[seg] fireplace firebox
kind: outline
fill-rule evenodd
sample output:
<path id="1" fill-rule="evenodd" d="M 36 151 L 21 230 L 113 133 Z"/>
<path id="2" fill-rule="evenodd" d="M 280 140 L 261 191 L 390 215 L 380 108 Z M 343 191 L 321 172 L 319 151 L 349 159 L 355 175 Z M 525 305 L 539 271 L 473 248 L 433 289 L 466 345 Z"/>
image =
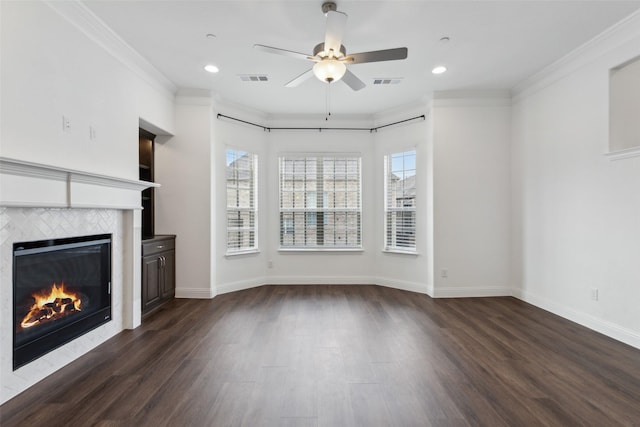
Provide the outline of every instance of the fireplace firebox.
<path id="1" fill-rule="evenodd" d="M 14 370 L 61 346 L 111 320 L 111 234 L 15 243 L 13 244 L 13 300 L 14 313 L 13 366 Z"/>

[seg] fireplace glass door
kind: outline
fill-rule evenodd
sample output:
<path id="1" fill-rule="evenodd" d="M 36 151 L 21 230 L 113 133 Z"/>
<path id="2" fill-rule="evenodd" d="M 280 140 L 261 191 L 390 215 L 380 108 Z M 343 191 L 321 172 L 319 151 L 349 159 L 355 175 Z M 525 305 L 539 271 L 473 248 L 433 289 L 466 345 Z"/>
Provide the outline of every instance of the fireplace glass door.
<path id="1" fill-rule="evenodd" d="M 111 320 L 111 234 L 30 242 L 15 243 L 13 248 L 14 316 L 14 355 L 13 360 L 14 370 L 23 365 Z"/>

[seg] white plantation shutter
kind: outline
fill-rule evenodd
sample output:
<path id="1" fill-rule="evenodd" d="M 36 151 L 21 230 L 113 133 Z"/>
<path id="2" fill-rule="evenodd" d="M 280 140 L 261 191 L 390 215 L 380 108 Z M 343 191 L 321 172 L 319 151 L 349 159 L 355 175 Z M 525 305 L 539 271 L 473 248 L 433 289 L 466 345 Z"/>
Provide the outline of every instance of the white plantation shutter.
<path id="1" fill-rule="evenodd" d="M 227 148 L 226 153 L 226 162 L 227 226 L 227 254 L 239 253 L 257 250 L 257 155 L 243 151 Z"/>
<path id="2" fill-rule="evenodd" d="M 416 150 L 404 152 L 385 156 L 385 250 L 392 251 L 415 252 L 416 248 L 416 160 Z"/>
<path id="3" fill-rule="evenodd" d="M 296 249 L 349 248 L 361 248 L 361 158 L 355 155 L 302 155 L 284 156 L 280 158 L 280 247 Z"/>

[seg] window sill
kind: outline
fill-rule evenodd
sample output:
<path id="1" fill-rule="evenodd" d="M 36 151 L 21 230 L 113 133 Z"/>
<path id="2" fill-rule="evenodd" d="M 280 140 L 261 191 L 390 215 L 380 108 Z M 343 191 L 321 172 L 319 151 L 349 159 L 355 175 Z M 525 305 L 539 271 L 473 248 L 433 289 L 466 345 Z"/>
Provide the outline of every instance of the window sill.
<path id="1" fill-rule="evenodd" d="M 364 248 L 279 248 L 277 252 L 290 253 L 298 253 L 321 252 L 325 253 L 330 252 L 340 252 L 342 253 L 347 252 L 351 253 L 358 252 L 364 252 Z"/>
<path id="2" fill-rule="evenodd" d="M 249 250 L 245 250 L 230 252 L 225 253 L 225 257 L 230 258 L 228 257 L 233 257 L 237 256 L 246 255 L 257 254 L 261 252 L 257 249 L 251 249 Z"/>
<path id="3" fill-rule="evenodd" d="M 388 253 L 406 255 L 412 255 L 417 256 L 420 254 L 416 251 L 412 251 L 395 249 L 383 249 L 382 252 L 384 253 Z"/>

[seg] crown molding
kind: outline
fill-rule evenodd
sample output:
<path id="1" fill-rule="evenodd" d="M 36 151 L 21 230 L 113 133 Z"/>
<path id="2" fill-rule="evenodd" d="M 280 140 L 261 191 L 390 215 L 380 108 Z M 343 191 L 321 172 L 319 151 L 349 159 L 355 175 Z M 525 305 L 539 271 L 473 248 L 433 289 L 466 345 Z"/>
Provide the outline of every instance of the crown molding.
<path id="1" fill-rule="evenodd" d="M 212 93 L 210 90 L 202 89 L 194 89 L 184 88 L 178 90 L 175 95 L 175 104 L 178 105 L 194 106 L 213 107 L 213 102 Z"/>
<path id="2" fill-rule="evenodd" d="M 510 92 L 506 90 L 489 90 L 485 91 L 441 91 L 433 93 L 433 98 L 431 102 L 431 107 L 485 107 L 496 106 L 500 107 L 507 106 L 511 106 L 512 101 Z"/>
<path id="3" fill-rule="evenodd" d="M 390 121 L 401 120 L 409 116 L 420 115 L 424 114 L 428 116 L 431 106 L 431 98 L 432 94 L 425 95 L 414 101 L 382 111 L 372 114 L 371 116 L 374 126 L 381 126 L 386 124 Z"/>
<path id="4" fill-rule="evenodd" d="M 173 100 L 177 87 L 148 61 L 129 45 L 88 8 L 78 0 L 71 1 L 45 1 L 47 5 L 73 25 L 90 39 L 96 43 L 140 78 L 165 95 L 168 99 Z"/>
<path id="5" fill-rule="evenodd" d="M 627 42 L 640 37 L 640 10 L 638 10 L 569 53 L 526 79 L 512 88 L 511 92 L 513 96 L 514 103 L 545 88 L 606 54 L 613 49 Z"/>

